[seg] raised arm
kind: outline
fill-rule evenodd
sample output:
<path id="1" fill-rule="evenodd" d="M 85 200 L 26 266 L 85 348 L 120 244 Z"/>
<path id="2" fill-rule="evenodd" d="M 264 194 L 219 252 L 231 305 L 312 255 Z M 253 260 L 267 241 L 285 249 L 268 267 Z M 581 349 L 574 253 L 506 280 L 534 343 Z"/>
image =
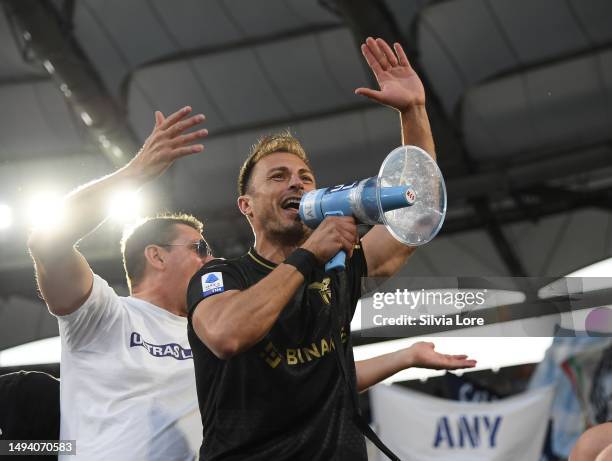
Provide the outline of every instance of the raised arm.
<path id="1" fill-rule="evenodd" d="M 434 344 L 430 342 L 417 342 L 410 347 L 372 358 L 355 362 L 358 392 L 362 392 L 402 370 L 413 367 L 425 368 L 438 370 L 442 369 L 449 370 L 475 367 L 476 360 L 468 359 L 466 355 L 454 355 L 440 354 L 434 350 Z"/>
<path id="2" fill-rule="evenodd" d="M 57 315 L 67 315 L 76 310 L 87 298 L 92 288 L 93 278 L 91 270 L 86 260 L 75 247 L 79 240 L 99 226 L 107 218 L 108 202 L 112 195 L 125 188 L 138 188 L 162 174 L 177 158 L 203 151 L 203 145 L 191 143 L 207 135 L 207 129 L 184 134 L 186 130 L 204 121 L 204 115 L 198 115 L 186 118 L 191 111 L 191 107 L 186 107 L 166 118 L 159 111 L 155 113 L 155 127 L 139 152 L 127 165 L 109 175 L 80 187 L 66 196 L 64 200 L 63 220 L 66 224 L 52 231 L 40 228 L 33 230 L 28 239 L 28 245 L 34 261 L 39 288 L 51 312 Z"/>
<path id="3" fill-rule="evenodd" d="M 400 44 L 395 42 L 393 51 L 383 39 L 368 38 L 360 48 L 381 89 L 358 88 L 355 92 L 398 111 L 400 116 L 402 141 L 403 145 L 414 145 L 423 149 L 435 159 L 434 143 L 428 118 L 425 107 L 425 92 L 422 82 L 411 66 Z M 415 248 L 402 245 L 392 237 L 384 226 L 378 224 L 361 239 L 368 266 L 368 276 L 390 276 L 396 273 L 403 265 Z"/>

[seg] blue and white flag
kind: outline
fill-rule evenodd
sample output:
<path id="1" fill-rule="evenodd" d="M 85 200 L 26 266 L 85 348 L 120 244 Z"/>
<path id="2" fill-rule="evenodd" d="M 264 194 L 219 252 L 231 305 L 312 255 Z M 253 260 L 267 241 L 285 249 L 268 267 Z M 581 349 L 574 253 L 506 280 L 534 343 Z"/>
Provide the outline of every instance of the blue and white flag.
<path id="1" fill-rule="evenodd" d="M 383 441 L 404 461 L 506 461 L 510 460 L 539 461 L 548 424 L 553 394 L 553 387 L 543 388 L 493 402 L 472 403 L 454 401 L 432 397 L 419 392 L 397 386 L 377 385 L 371 392 L 375 429 Z"/>

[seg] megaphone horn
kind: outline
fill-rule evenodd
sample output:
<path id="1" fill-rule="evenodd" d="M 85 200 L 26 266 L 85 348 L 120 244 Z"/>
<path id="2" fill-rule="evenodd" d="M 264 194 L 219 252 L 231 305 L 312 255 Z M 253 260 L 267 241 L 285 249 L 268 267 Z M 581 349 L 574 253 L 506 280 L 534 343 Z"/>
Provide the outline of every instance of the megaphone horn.
<path id="1" fill-rule="evenodd" d="M 392 151 L 385 159 L 377 176 L 342 185 L 310 191 L 302 197 L 299 209 L 299 214 L 303 222 L 311 228 L 315 228 L 328 216 L 353 216 L 359 224 L 384 224 L 394 238 L 406 245 L 415 246 L 427 243 L 437 235 L 445 219 L 447 198 L 444 179 L 435 161 L 423 150 L 414 146 L 401 146 Z M 346 255 L 342 250 L 325 265 L 326 271 L 344 269 Z"/>

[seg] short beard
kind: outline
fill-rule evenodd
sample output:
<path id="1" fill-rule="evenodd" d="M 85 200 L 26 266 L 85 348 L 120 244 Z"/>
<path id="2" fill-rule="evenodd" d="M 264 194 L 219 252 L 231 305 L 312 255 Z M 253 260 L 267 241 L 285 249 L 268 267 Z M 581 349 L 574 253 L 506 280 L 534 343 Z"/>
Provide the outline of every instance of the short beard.
<path id="1" fill-rule="evenodd" d="M 312 234 L 312 230 L 306 226 L 300 221 L 295 221 L 290 227 L 286 227 L 282 229 L 269 228 L 265 229 L 270 237 L 284 247 L 297 247 L 304 243 L 308 237 Z"/>

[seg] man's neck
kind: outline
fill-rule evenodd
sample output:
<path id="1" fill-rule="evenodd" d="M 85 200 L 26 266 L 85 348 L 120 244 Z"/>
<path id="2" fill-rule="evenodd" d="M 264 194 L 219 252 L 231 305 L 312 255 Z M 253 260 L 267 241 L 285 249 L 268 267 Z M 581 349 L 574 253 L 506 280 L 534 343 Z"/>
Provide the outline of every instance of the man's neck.
<path id="1" fill-rule="evenodd" d="M 280 264 L 294 251 L 299 247 L 300 243 L 291 244 L 287 245 L 283 244 L 276 239 L 265 238 L 267 236 L 257 235 L 254 247 L 257 253 L 262 257 L 276 264 Z"/>
<path id="2" fill-rule="evenodd" d="M 133 288 L 131 296 L 145 301 L 178 316 L 185 317 L 187 316 L 186 310 L 184 305 L 173 302 L 175 297 L 170 296 L 168 293 L 163 293 L 158 290 L 149 288 L 145 286 L 138 286 Z"/>

